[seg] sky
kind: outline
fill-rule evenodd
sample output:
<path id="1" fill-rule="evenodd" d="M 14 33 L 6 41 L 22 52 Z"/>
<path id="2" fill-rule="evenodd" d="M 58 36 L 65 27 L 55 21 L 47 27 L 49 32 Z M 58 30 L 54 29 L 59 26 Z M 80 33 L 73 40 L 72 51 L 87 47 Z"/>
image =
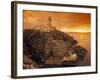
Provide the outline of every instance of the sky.
<path id="1" fill-rule="evenodd" d="M 23 13 L 23 23 L 24 29 L 29 29 L 33 27 L 31 26 L 38 25 L 44 25 L 49 23 L 48 18 L 49 17 L 51 16 L 51 25 L 60 30 L 64 32 L 90 32 L 91 28 L 90 25 L 91 27 L 91 14 L 87 13 L 80 13 L 76 12 L 78 13 L 70 12 L 57 12 L 43 11 L 37 11 L 31 10 L 33 11 L 29 10 L 24 10 Z"/>

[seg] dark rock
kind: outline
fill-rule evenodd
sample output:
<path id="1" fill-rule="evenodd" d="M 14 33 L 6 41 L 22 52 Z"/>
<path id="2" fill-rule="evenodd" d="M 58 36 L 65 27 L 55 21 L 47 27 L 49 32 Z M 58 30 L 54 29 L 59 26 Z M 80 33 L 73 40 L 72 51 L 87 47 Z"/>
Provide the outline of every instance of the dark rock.
<path id="1" fill-rule="evenodd" d="M 24 57 L 24 69 L 31 68 L 48 67 L 70 66 L 77 66 L 77 63 L 81 60 L 83 60 L 87 52 L 88 51 L 84 48 L 80 46 L 77 46 L 77 41 L 67 34 L 64 33 L 55 29 L 49 32 L 45 32 L 38 30 L 24 30 L 23 37 L 23 43 L 24 53 L 23 51 Z M 31 65 L 31 67 L 30 67 L 26 65 Z"/>

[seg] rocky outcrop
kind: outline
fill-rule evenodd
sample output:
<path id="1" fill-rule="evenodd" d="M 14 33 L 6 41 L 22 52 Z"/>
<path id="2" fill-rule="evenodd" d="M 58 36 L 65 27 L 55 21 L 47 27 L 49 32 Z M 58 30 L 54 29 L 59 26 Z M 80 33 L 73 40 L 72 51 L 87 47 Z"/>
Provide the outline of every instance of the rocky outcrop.
<path id="1" fill-rule="evenodd" d="M 67 66 L 65 67 L 70 66 L 77 66 L 77 64 L 79 61 L 84 59 L 85 55 L 87 54 L 87 50 L 84 48 L 76 44 L 79 43 L 71 36 L 55 29 L 50 30 L 52 31 L 46 31 L 33 29 L 31 30 L 24 30 L 23 35 L 23 46 L 24 50 L 23 55 L 24 55 L 23 62 L 24 62 L 23 67 L 25 69 L 35 68 L 52 67 L 60 67 Z"/>

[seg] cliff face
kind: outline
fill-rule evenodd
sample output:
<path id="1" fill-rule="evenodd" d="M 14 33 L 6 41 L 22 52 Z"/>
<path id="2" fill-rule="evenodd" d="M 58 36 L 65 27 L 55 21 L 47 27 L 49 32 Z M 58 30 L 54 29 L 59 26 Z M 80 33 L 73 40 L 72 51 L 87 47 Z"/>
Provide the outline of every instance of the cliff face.
<path id="1" fill-rule="evenodd" d="M 73 66 L 77 66 L 77 63 L 81 60 L 83 60 L 87 52 L 87 50 L 86 49 L 82 47 L 77 45 L 77 41 L 73 39 L 74 38 L 69 35 L 55 29 L 52 29 L 48 31 L 46 31 L 46 28 L 44 32 L 42 28 L 42 31 L 38 29 L 39 30 L 35 29 L 32 29 L 34 30 L 24 30 L 23 35 L 23 56 L 24 54 L 23 63 L 24 63 L 23 66 L 24 69 L 35 68 L 53 67 Z"/>

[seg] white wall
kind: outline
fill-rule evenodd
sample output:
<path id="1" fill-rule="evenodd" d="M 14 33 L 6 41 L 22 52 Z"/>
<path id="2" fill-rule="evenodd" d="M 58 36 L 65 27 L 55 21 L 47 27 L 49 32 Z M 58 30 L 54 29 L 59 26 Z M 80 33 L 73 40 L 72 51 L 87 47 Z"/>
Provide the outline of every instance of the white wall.
<path id="1" fill-rule="evenodd" d="M 10 78 L 10 74 L 11 72 L 10 73 L 11 68 L 10 70 L 11 66 L 11 10 L 10 12 L 11 8 L 10 9 L 11 5 L 11 0 L 0 0 L 0 80 L 14 80 Z M 59 80 L 100 80 L 100 70 L 99 68 L 99 73 L 97 74 L 80 75 L 68 76 L 52 77 L 39 78 L 35 78 L 34 80 L 56 80 L 54 79 Z M 99 7 L 99 11 L 100 9 L 100 0 L 37 0 L 39 1 L 35 0 L 31 0 L 29 1 L 40 2 L 38 1 L 42 2 L 46 2 L 57 3 L 72 4 L 76 4 L 87 5 L 98 5 Z M 97 34 L 100 34 L 100 27 L 97 28 L 99 29 L 98 31 L 99 33 Z M 34 79 L 32 78 L 28 78 L 28 79 L 25 80 L 32 80 Z M 98 46 L 100 43 L 100 36 L 99 38 L 98 42 L 99 40 Z M 98 22 L 100 22 L 100 16 L 98 16 L 99 20 Z M 100 58 L 100 53 L 98 57 Z M 99 23 L 98 27 L 100 25 Z M 100 51 L 100 50 L 99 50 L 98 54 Z M 100 60 L 100 59 L 98 60 L 99 62 Z M 25 0 L 23 0 L 25 1 L 27 1 Z M 98 47 L 100 48 L 100 46 Z M 22 80 L 24 80 L 23 78 Z M 28 1 L 30 0 L 27 0 Z M 99 12 L 100 14 L 100 11 Z M 99 66 L 100 68 L 100 65 Z"/>

